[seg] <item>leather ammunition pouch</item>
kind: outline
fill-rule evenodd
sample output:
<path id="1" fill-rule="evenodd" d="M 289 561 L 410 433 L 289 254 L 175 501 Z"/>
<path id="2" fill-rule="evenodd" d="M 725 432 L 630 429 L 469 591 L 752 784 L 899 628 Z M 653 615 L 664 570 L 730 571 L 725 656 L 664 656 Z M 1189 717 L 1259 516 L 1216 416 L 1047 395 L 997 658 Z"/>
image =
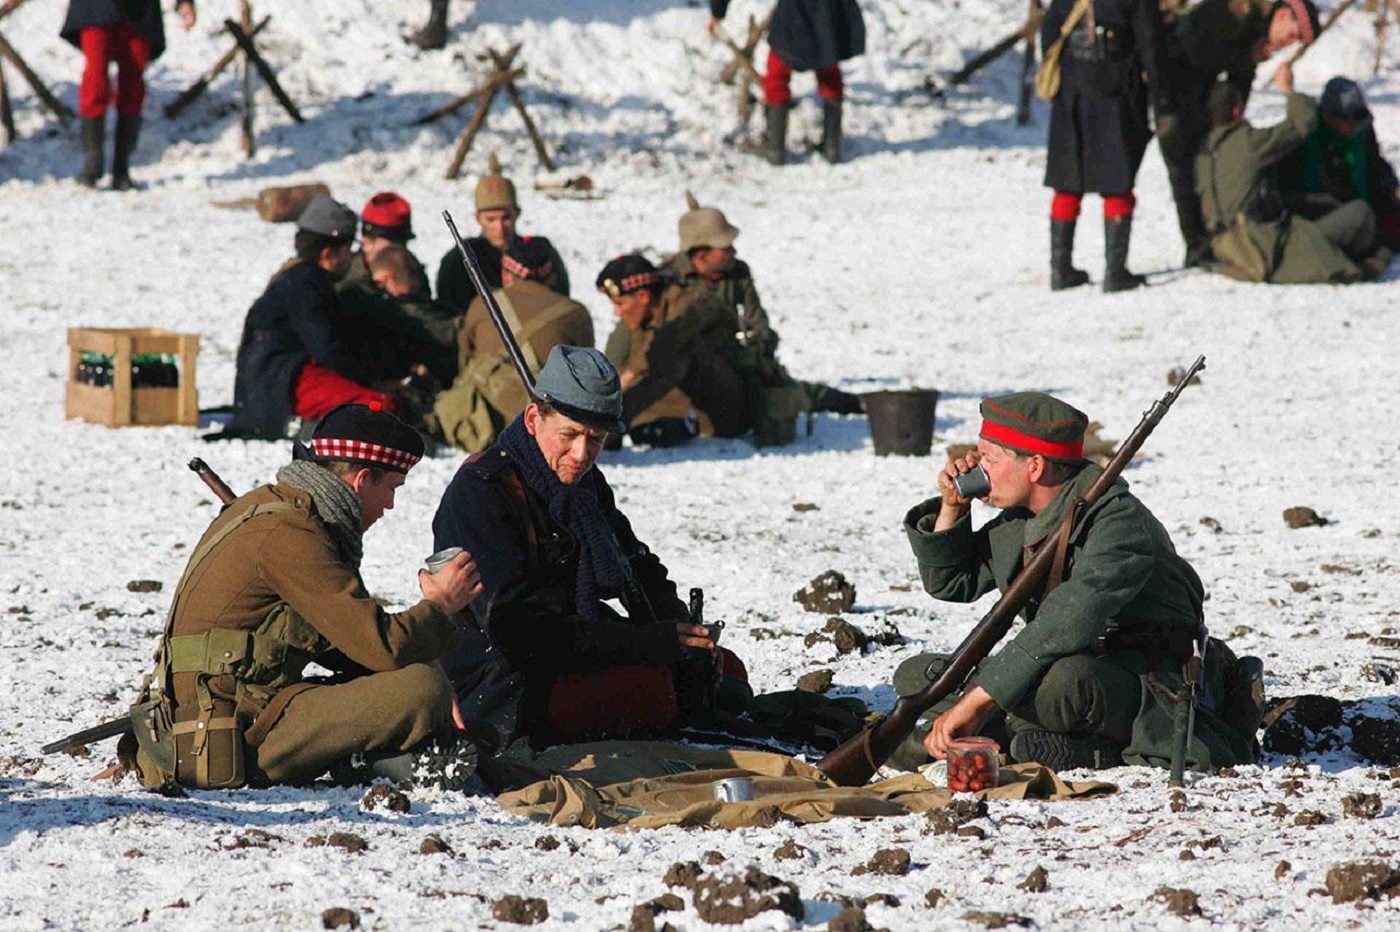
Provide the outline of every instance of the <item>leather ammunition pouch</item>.
<path id="1" fill-rule="evenodd" d="M 246 785 L 245 732 L 276 693 L 301 679 L 300 672 L 319 651 L 330 648 L 327 641 L 286 605 L 276 607 L 255 631 L 217 627 L 199 635 L 173 636 L 174 621 L 184 586 L 183 579 L 169 613 L 155 672 L 146 678 L 137 701 L 129 710 L 136 746 L 119 749 L 125 763 L 134 764 L 145 786 L 156 787 L 172 782 L 201 789 L 229 789 Z M 257 505 L 230 522 L 194 554 L 185 572 L 186 579 L 215 550 L 225 537 L 252 517 L 289 510 L 292 506 L 279 502 Z M 174 704 L 174 676 L 194 673 L 195 703 Z"/>

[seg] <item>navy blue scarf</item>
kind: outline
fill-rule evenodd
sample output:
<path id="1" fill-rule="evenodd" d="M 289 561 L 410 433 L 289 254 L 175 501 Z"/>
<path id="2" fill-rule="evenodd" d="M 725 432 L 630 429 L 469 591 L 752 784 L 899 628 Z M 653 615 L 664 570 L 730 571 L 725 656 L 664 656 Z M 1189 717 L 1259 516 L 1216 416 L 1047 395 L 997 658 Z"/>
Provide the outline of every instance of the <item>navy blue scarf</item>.
<path id="1" fill-rule="evenodd" d="M 569 485 L 562 482 L 546 462 L 535 439 L 525 428 L 522 415 L 516 418 L 499 436 L 497 443 L 508 452 L 520 471 L 525 485 L 546 502 L 549 516 L 572 533 L 580 548 L 575 580 L 575 606 L 578 614 L 591 620 L 599 617 L 600 591 L 614 596 L 624 593 L 629 576 L 615 536 L 600 503 L 592 475 L 585 474 L 577 484 Z"/>

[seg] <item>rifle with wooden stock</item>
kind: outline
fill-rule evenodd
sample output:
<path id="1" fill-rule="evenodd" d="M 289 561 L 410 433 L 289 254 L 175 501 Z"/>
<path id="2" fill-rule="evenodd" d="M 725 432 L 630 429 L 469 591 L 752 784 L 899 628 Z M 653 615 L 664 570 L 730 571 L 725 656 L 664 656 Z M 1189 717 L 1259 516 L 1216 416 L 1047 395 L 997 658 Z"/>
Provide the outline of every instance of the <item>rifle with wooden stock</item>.
<path id="1" fill-rule="evenodd" d="M 118 737 L 132 730 L 133 726 L 129 715 L 123 715 L 119 717 L 71 734 L 41 747 L 41 753 L 46 755 L 63 752 L 71 752 L 93 743 L 113 737 Z M 223 480 L 199 457 L 189 460 L 188 467 L 197 474 L 218 498 L 223 506 L 227 506 L 238 497 Z"/>
<path id="2" fill-rule="evenodd" d="M 1002 640 L 1027 602 L 1040 594 L 1058 549 L 1047 543 L 1034 555 L 988 613 L 974 627 L 945 662 L 942 658 L 929 665 L 927 673 L 930 684 L 918 693 L 899 698 L 892 711 L 825 756 L 816 766 L 840 786 L 863 786 L 915 728 L 922 714 L 962 687 L 975 668 Z M 1089 490 L 1066 511 L 1068 521 L 1101 499 L 1148 438 L 1187 384 L 1205 367 L 1205 356 L 1199 356 L 1177 383 L 1162 399 L 1154 403 L 1117 451 Z"/>

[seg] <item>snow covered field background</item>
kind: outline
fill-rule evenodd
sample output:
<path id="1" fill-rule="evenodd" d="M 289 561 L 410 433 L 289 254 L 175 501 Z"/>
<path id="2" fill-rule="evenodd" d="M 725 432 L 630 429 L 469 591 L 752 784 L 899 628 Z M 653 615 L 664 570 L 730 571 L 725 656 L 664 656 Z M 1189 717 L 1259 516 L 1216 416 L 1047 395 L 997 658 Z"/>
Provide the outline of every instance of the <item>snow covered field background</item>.
<path id="1" fill-rule="evenodd" d="M 7 410 L 0 478 L 0 926 L 7 928 L 320 928 L 325 908 L 350 907 L 365 928 L 493 928 L 491 901 L 509 892 L 548 900 L 548 928 L 627 928 L 634 906 L 663 894 L 666 866 L 719 851 L 721 872 L 753 864 L 799 885 L 807 919 L 766 912 L 745 929 L 824 928 L 848 897 L 890 892 L 900 903 L 870 903 L 867 920 L 892 930 L 966 926 L 991 912 L 1049 927 L 1394 927 L 1392 902 L 1336 905 L 1320 888 L 1335 862 L 1393 855 L 1400 841 L 1390 774 L 1343 752 L 1192 780 L 1182 809 L 1157 770 L 1110 771 L 1122 794 L 1095 802 L 994 804 L 978 838 L 923 834 L 923 817 L 725 832 L 546 830 L 503 812 L 492 802 L 415 790 L 408 815 L 362 811 L 359 791 L 321 787 L 163 797 L 87 779 L 112 759 L 111 741 L 86 759 L 38 756 L 39 745 L 122 712 L 146 671 L 173 587 L 215 504 L 184 463 L 203 455 L 237 491 L 268 480 L 289 454 L 285 444 L 203 444 L 190 428 L 111 429 L 63 420 L 67 326 L 153 326 L 201 334 L 200 405 L 229 403 L 242 316 L 291 247 L 292 228 L 209 205 L 272 185 L 320 179 L 355 210 L 376 190 L 397 189 L 415 205 L 416 252 L 433 270 L 449 244 L 440 210 L 469 227 L 474 176 L 441 180 L 465 113 L 428 128 L 406 124 L 483 79 L 482 50 L 524 41 L 525 96 L 560 167 L 542 177 L 517 116 L 499 100 L 466 165 L 475 173 L 496 150 L 522 192 L 522 230 L 551 237 L 603 336 L 612 329 L 610 306 L 590 285 L 606 258 L 640 246 L 670 252 L 686 189 L 728 213 L 783 342 L 780 355 L 793 373 L 858 391 L 917 385 L 942 391 L 932 459 L 875 459 L 864 419 L 820 418 L 810 439 L 759 454 L 745 441 L 708 441 L 674 452 L 621 451 L 602 463 L 634 525 L 684 587 L 700 585 L 761 690 L 786 689 L 811 669 L 833 668 L 837 690 L 889 707 L 888 675 L 907 655 L 954 646 L 987 607 L 942 605 L 921 594 L 899 520 L 932 490 L 945 445 L 974 439 L 981 395 L 1029 387 L 1057 392 L 1122 439 L 1166 386 L 1167 371 L 1205 353 L 1209 368 L 1157 431 L 1128 477 L 1207 582 L 1212 630 L 1266 661 L 1269 693 L 1395 698 L 1361 669 L 1389 652 L 1368 642 L 1399 627 L 1397 456 L 1395 278 L 1354 288 L 1248 286 L 1173 269 L 1182 254 L 1159 156 L 1150 150 L 1142 173 L 1131 267 L 1154 274 L 1153 287 L 1127 295 L 1048 291 L 1042 105 L 1030 127 L 1013 126 L 1017 53 L 938 103 L 920 90 L 926 74 L 945 75 L 1020 22 L 1019 1 L 866 0 L 869 53 L 848 67 L 847 163 L 833 168 L 811 156 L 778 170 L 735 152 L 734 90 L 711 83 L 729 56 L 704 36 L 705 9 L 657 0 L 454 2 L 449 49 L 425 54 L 400 41 L 427 9 L 413 0 L 258 2 L 274 19 L 261 44 L 308 120 L 298 127 L 260 95 L 258 156 L 242 159 L 231 74 L 176 122 L 158 114 L 228 43 L 216 26 L 237 4 L 208 0 L 189 36 L 168 16 L 169 52 L 148 71 L 147 125 L 133 171 L 146 190 L 121 195 L 78 188 L 76 127 L 59 128 L 9 68 L 22 139 L 0 150 L 0 395 Z M 447 451 L 415 469 L 395 509 L 368 537 L 364 573 L 372 591 L 403 604 L 417 600 L 412 569 L 431 548 L 430 517 L 460 457 Z M 1371 21 L 1350 12 L 1298 66 L 1299 89 L 1315 93 L 1334 72 L 1362 78 L 1389 156 L 1400 158 L 1400 82 L 1392 67 L 1370 80 Z M 825 569 L 841 570 L 858 588 L 855 625 L 896 624 L 910 643 L 854 657 L 802 639 L 826 622 L 792 602 L 791 593 Z M 56 37 L 63 4 L 31 2 L 0 27 L 70 104 L 82 60 Z M 605 196 L 589 201 L 547 200 L 531 183 L 588 173 Z M 810 76 L 799 75 L 790 147 L 819 129 Z M 1092 197 L 1081 225 L 1077 261 L 1100 278 L 1102 238 Z M 911 852 L 907 876 L 853 875 L 879 848 Z M 1177 916 L 1152 895 L 1161 885 L 1195 891 L 1203 916 Z M 1385 809 L 1374 821 L 1343 817 L 1343 795 L 1379 792 Z M 304 843 L 342 830 L 369 842 L 361 855 Z M 1310 505 L 1332 523 L 1290 531 L 1281 511 Z M 1250 115 L 1269 123 L 1282 115 L 1279 93 L 1258 91 Z M 687 904 L 656 919 L 686 930 L 707 927 Z M 727 23 L 735 34 L 760 2 L 736 0 Z M 1038 865 L 1049 873 L 1043 894 L 1016 887 Z M 418 854 L 427 834 L 441 835 L 455 855 Z M 773 857 L 791 839 L 807 850 L 797 860 Z M 164 592 L 129 592 L 132 580 L 159 580 Z"/>

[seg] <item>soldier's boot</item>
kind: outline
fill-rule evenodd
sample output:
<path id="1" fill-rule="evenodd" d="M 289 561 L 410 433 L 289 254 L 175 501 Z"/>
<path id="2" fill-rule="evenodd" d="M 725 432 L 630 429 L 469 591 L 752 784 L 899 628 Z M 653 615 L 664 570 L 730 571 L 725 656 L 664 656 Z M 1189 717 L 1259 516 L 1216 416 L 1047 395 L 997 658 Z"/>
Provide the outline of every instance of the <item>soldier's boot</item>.
<path id="1" fill-rule="evenodd" d="M 1363 280 L 1368 281 L 1373 281 L 1381 277 L 1387 270 L 1392 259 L 1392 251 L 1381 245 L 1372 254 L 1359 262 Z"/>
<path id="2" fill-rule="evenodd" d="M 769 163 L 776 166 L 784 165 L 786 161 L 786 142 L 788 119 L 790 105 L 765 105 L 765 128 L 763 154 Z"/>
<path id="3" fill-rule="evenodd" d="M 839 164 L 842 158 L 842 114 L 843 102 L 839 100 L 823 99 L 823 131 L 820 148 L 823 158 L 831 164 Z"/>
<path id="4" fill-rule="evenodd" d="M 332 780 L 342 785 L 358 785 L 368 783 L 378 777 L 402 785 L 427 786 L 443 790 L 460 791 L 468 789 L 477 770 L 479 755 L 476 745 L 465 737 L 455 734 L 449 737 L 432 739 L 410 751 L 393 754 L 356 754 L 331 769 Z"/>
<path id="5" fill-rule="evenodd" d="M 438 50 L 445 47 L 448 34 L 448 14 L 449 0 L 430 0 L 429 18 L 425 25 L 410 35 L 408 41 L 424 50 Z"/>
<path id="6" fill-rule="evenodd" d="M 632 428 L 628 433 L 634 445 L 645 445 L 658 448 L 678 446 L 689 442 L 699 435 L 699 428 L 697 416 L 692 412 L 683 417 L 663 417 Z"/>
<path id="7" fill-rule="evenodd" d="M 1072 769 L 1102 769 L 1121 765 L 1124 745 L 1102 736 L 1076 738 L 1066 734 L 1042 730 L 1030 730 L 1013 735 L 1010 742 L 1009 753 L 1013 761 L 1019 763 L 1036 762 L 1056 771 Z"/>
<path id="8" fill-rule="evenodd" d="M 1126 266 L 1131 236 L 1132 216 L 1129 215 L 1117 218 L 1105 218 L 1105 258 L 1106 266 L 1102 290 L 1106 293 L 1112 293 L 1135 289 L 1146 284 L 1146 277 L 1129 272 Z"/>
<path id="9" fill-rule="evenodd" d="M 136 146 L 141 126 L 141 117 L 137 115 L 118 114 L 114 134 L 114 144 L 112 164 L 112 189 L 117 190 L 130 190 L 136 186 L 129 175 L 130 157 Z"/>
<path id="10" fill-rule="evenodd" d="M 83 152 L 83 165 L 78 178 L 79 182 L 89 188 L 95 187 L 104 174 L 104 150 L 105 116 L 90 118 L 83 118 L 80 135 Z"/>
<path id="11" fill-rule="evenodd" d="M 1080 286 L 1089 282 L 1089 276 L 1085 271 L 1072 267 L 1072 256 L 1076 225 L 1076 220 L 1051 220 L 1051 290 L 1057 291 Z"/>
<path id="12" fill-rule="evenodd" d="M 861 396 L 819 383 L 803 383 L 807 391 L 812 412 L 825 412 L 855 415 L 864 413 L 864 407 Z"/>

